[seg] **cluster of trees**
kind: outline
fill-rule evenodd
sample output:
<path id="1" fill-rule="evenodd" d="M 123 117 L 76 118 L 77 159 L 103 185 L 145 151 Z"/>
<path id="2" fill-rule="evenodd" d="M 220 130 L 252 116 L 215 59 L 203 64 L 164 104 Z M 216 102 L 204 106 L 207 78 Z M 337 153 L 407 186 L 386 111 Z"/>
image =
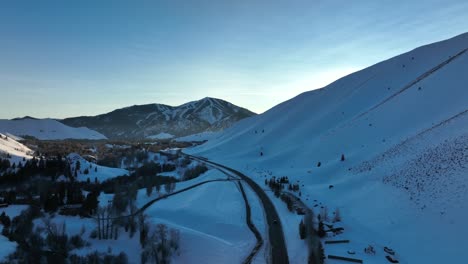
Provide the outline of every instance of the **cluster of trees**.
<path id="1" fill-rule="evenodd" d="M 172 256 L 179 253 L 180 234 L 178 230 L 168 228 L 167 226 L 160 224 L 153 226 L 146 220 L 146 216 L 142 214 L 125 216 L 119 217 L 115 215 L 116 212 L 112 205 L 107 207 L 98 209 L 98 223 L 97 230 L 92 233 L 92 238 L 105 239 L 118 239 L 120 229 L 124 228 L 125 232 L 129 232 L 130 237 L 133 237 L 137 230 L 139 234 L 139 241 L 143 250 L 141 254 L 141 263 L 169 263 Z"/>
<path id="2" fill-rule="evenodd" d="M 296 192 L 300 190 L 300 188 L 299 184 L 289 184 L 288 186 L 288 190 L 291 191 L 292 191 Z"/>
<path id="3" fill-rule="evenodd" d="M 284 191 L 284 185 L 290 182 L 289 181 L 287 178 L 288 177 L 282 177 L 277 179 L 276 177 L 273 177 L 269 179 L 270 180 L 265 179 L 265 185 L 268 185 L 270 188 L 274 193 L 276 197 L 280 197 L 280 194 L 283 189 Z"/>
<path id="4" fill-rule="evenodd" d="M 10 160 L 8 159 L 0 159 L 0 172 L 4 171 L 10 168 L 11 166 Z"/>
<path id="5" fill-rule="evenodd" d="M 85 198 L 82 192 L 82 189 L 80 184 L 76 182 L 59 182 L 41 181 L 37 181 L 37 191 L 39 194 L 40 199 L 39 199 L 41 207 L 47 212 L 55 212 L 60 206 L 74 204 L 83 204 Z"/>
<path id="6" fill-rule="evenodd" d="M 158 224 L 152 231 L 151 227 L 146 223 L 144 221 L 142 227 L 140 231 L 140 242 L 143 249 L 141 255 L 141 264 L 150 263 L 170 264 L 170 259 L 174 254 L 178 254 L 179 252 L 180 235 L 178 230 L 173 229 L 169 229 L 166 225 L 162 224 Z"/>
<path id="7" fill-rule="evenodd" d="M 287 207 L 290 212 L 293 212 L 295 208 L 294 205 L 294 200 L 292 199 L 290 195 L 286 194 L 281 194 L 280 197 L 282 201 L 286 203 Z"/>
<path id="8" fill-rule="evenodd" d="M 149 185 L 154 187 L 158 185 L 162 186 L 169 182 L 175 182 L 178 180 L 173 177 L 165 176 L 156 176 L 152 175 L 136 176 L 134 173 L 129 176 L 125 175 L 112 178 L 105 181 L 99 184 L 100 185 L 93 184 L 91 188 L 97 188 L 105 193 L 116 193 L 116 187 L 121 186 L 126 186 L 135 185 L 137 189 L 145 188 Z"/>
<path id="9" fill-rule="evenodd" d="M 72 214 L 79 214 L 84 216 L 89 215 L 94 213 L 98 203 L 99 189 L 91 190 L 86 197 L 83 194 L 83 184 L 74 181 L 68 182 L 54 182 L 43 179 L 36 179 L 27 183 L 27 186 L 19 187 L 6 191 L 0 192 L 0 202 L 11 204 L 17 203 L 24 204 L 33 204 L 39 208 L 47 212 L 55 212 L 62 207 L 61 212 L 64 208 L 62 206 L 75 205 L 79 210 Z"/>
<path id="10" fill-rule="evenodd" d="M 14 184 L 29 180 L 36 176 L 49 177 L 54 181 L 58 175 L 63 175 L 68 178 L 72 178 L 74 176 L 70 165 L 62 156 L 58 155 L 58 156 L 46 159 L 42 157 L 38 158 L 34 157 L 33 159 L 28 160 L 24 160 L 16 165 L 16 163 L 11 164 L 11 166 L 7 167 L 8 163 L 7 162 L 3 162 L 4 169 L 1 177 L 0 178 L 0 184 Z"/>
<path id="11" fill-rule="evenodd" d="M 149 158 L 149 154 L 147 150 L 139 146 L 133 146 L 126 148 L 113 148 L 111 153 L 102 153 L 101 158 L 98 162 L 99 165 L 111 167 L 119 167 L 123 163 L 127 168 L 134 167 L 138 167 L 137 164 L 147 162 Z"/>
<path id="12" fill-rule="evenodd" d="M 187 156 L 185 156 L 177 160 L 179 161 L 178 164 L 179 162 L 178 166 L 183 167 L 184 167 L 184 168 L 188 166 L 191 162 L 190 158 Z"/>
<path id="13" fill-rule="evenodd" d="M 161 180 L 163 176 L 145 176 L 147 177 L 143 177 L 143 183 L 146 190 L 146 193 L 148 197 L 152 195 L 154 188 L 154 190 L 159 196 L 161 189 L 162 185 L 163 186 L 166 193 L 172 193 L 175 189 L 177 180 L 175 178 L 171 177 L 165 177 L 166 180 L 164 182 L 162 181 Z"/>
<path id="14" fill-rule="evenodd" d="M 204 164 L 200 164 L 192 168 L 188 168 L 184 173 L 183 178 L 183 180 L 190 180 L 195 178 L 206 172 L 208 169 L 206 165 Z"/>
<path id="15" fill-rule="evenodd" d="M 105 207 L 99 207 L 96 214 L 97 228 L 97 237 L 100 241 L 101 239 L 105 240 L 112 239 L 117 240 L 119 235 L 119 230 L 118 221 L 116 221 L 116 211 L 110 206 Z"/>
<path id="16" fill-rule="evenodd" d="M 123 252 L 117 255 L 113 255 L 108 253 L 106 254 L 95 251 L 95 252 L 89 254 L 85 256 L 79 256 L 75 254 L 71 255 L 69 258 L 69 263 L 72 264 L 79 264 L 100 263 L 123 264 L 125 264 L 129 263 L 127 255 Z"/>
<path id="17" fill-rule="evenodd" d="M 4 228 L 2 231 L 2 235 L 4 231 L 5 230 L 6 234 L 7 233 L 9 228 L 11 224 L 11 220 L 9 216 L 4 213 L 6 212 L 2 212 L 2 214 L 0 216 L 0 224 L 4 226 Z"/>
<path id="18" fill-rule="evenodd" d="M 44 216 L 37 207 L 30 206 L 30 207 L 12 220 L 9 226 L 5 225 L 2 234 L 9 238 L 10 240 L 19 243 L 16 252 L 8 257 L 7 262 L 10 263 L 81 263 L 128 263 L 128 258 L 124 253 L 114 256 L 110 254 L 99 253 L 95 252 L 85 256 L 70 255 L 70 251 L 89 245 L 82 237 L 86 229 L 82 229 L 81 233 L 73 236 L 69 236 L 66 231 L 66 226 L 64 222 L 60 224 L 53 223 L 50 219 L 44 218 L 43 223 L 40 228 L 34 228 L 34 224 L 33 220 Z"/>
<path id="19" fill-rule="evenodd" d="M 165 172 L 174 171 L 176 168 L 174 164 L 167 163 L 161 164 L 152 161 L 150 162 L 145 162 L 141 167 L 137 168 L 133 174 L 131 175 L 136 176 L 154 176 L 159 173 Z"/>
<path id="20" fill-rule="evenodd" d="M 10 204 L 16 201 L 17 192 L 14 190 L 10 190 L 8 191 L 4 191 L 0 192 L 0 199 L 1 203 L 5 203 Z"/>

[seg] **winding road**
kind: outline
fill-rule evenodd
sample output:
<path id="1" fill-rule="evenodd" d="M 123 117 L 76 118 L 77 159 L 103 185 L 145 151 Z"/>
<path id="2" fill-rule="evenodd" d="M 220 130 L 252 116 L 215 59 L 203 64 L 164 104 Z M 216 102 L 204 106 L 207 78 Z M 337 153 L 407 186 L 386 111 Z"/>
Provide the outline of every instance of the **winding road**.
<path id="1" fill-rule="evenodd" d="M 186 154 L 188 156 L 193 159 L 208 163 L 222 171 L 226 171 L 233 174 L 241 179 L 250 186 L 260 199 L 264 210 L 268 227 L 268 242 L 270 253 L 270 259 L 269 263 L 276 264 L 288 264 L 289 262 L 286 244 L 282 227 L 279 216 L 272 202 L 261 187 L 255 182 L 247 176 L 238 171 L 224 165 L 216 163 L 205 158 Z"/>
<path id="2" fill-rule="evenodd" d="M 266 250 L 269 250 L 269 260 L 266 262 L 273 264 L 288 264 L 289 262 L 286 244 L 279 216 L 273 204 L 262 188 L 255 182 L 247 176 L 238 171 L 228 167 L 208 160 L 204 158 L 185 154 L 192 159 L 198 160 L 210 164 L 216 169 L 227 175 L 229 179 L 223 179 L 207 180 L 179 190 L 172 193 L 161 196 L 150 201 L 131 214 L 123 216 L 110 217 L 106 218 L 111 220 L 134 217 L 142 213 L 152 205 L 158 201 L 178 194 L 208 183 L 232 181 L 238 181 L 239 187 L 246 205 L 247 219 L 246 218 L 247 224 L 257 239 L 257 244 L 243 263 L 250 263 L 259 251 L 264 242 L 260 233 L 251 221 L 251 209 L 248 200 L 241 182 L 241 180 L 248 184 L 257 195 L 259 197 L 265 213 L 268 229 L 268 246 Z M 88 217 L 99 219 L 93 216 Z"/>

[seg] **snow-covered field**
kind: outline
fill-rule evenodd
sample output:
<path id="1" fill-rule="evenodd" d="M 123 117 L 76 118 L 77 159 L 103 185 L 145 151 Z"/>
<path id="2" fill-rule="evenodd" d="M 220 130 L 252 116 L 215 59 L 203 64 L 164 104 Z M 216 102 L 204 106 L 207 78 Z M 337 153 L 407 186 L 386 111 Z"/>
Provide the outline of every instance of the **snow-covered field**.
<path id="1" fill-rule="evenodd" d="M 180 255 L 173 258 L 173 263 L 241 263 L 255 245 L 256 241 L 254 236 L 246 225 L 245 205 L 236 182 L 226 181 L 208 183 L 182 193 L 166 198 L 155 203 L 145 211 L 148 221 L 155 225 L 161 223 L 180 231 Z M 265 229 L 263 211 L 258 200 L 249 188 L 245 188 L 251 201 L 252 213 L 252 218 L 260 232 L 264 233 Z M 226 179 L 226 175 L 216 170 L 210 170 L 200 176 L 190 181 L 177 183 L 175 191 L 182 189 L 207 180 Z M 145 190 L 141 188 L 137 195 L 137 207 L 141 207 L 148 202 L 158 197 L 158 193 L 154 192 L 148 197 Z M 136 252 L 131 252 L 134 248 L 117 247 L 113 250 L 123 250 L 129 255 L 129 259 L 136 254 L 140 254 L 140 248 Z M 112 195 L 101 194 L 99 198 L 100 204 L 104 205 L 112 199 Z M 263 250 L 256 258 L 255 263 L 265 263 Z M 104 250 L 108 250 L 106 246 L 101 246 Z M 138 241 L 134 242 L 138 245 Z"/>
<path id="2" fill-rule="evenodd" d="M 204 156 L 242 171 L 262 183 L 262 173 L 270 170 L 275 177 L 287 175 L 293 181 L 299 181 L 303 197 L 309 197 L 305 202 L 312 208 L 315 199 L 328 206 L 330 212 L 335 208 L 341 209 L 345 231 L 341 236 L 352 241 L 347 245 L 326 245 L 325 252 L 348 256 L 346 250 L 356 250 L 356 257 L 365 259 L 367 263 L 387 263 L 382 248 L 387 245 L 395 250 L 401 263 L 462 263 L 468 256 L 465 246 L 468 242 L 468 230 L 462 221 L 468 217 L 467 173 L 468 141 L 468 90 L 465 86 L 468 82 L 468 34 L 463 34 L 452 39 L 422 47 L 380 63 L 340 79 L 321 89 L 307 92 L 281 104 L 258 116 L 243 120 L 207 143 L 186 152 Z M 302 245 L 293 243 L 287 236 L 289 256 L 296 256 L 302 249 Z M 376 256 L 364 255 L 363 248 L 373 244 L 377 251 Z M 297 223 L 289 232 L 297 233 Z M 326 263 L 339 263 L 328 259 Z M 346 160 L 340 161 L 342 153 Z"/>
<path id="3" fill-rule="evenodd" d="M 155 204 L 146 211 L 152 223 L 164 223 L 171 227 L 178 229 L 181 233 L 181 254 L 173 263 L 240 263 L 248 255 L 255 244 L 255 238 L 248 228 L 245 221 L 245 209 L 241 194 L 233 182 L 216 182 L 207 184 L 161 201 Z"/>
<path id="4" fill-rule="evenodd" d="M 41 140 L 51 140 L 74 139 L 90 139 L 95 140 L 107 138 L 105 136 L 95 131 L 89 129 L 85 127 L 75 128 L 67 126 L 53 119 L 39 119 L 23 118 L 25 119 L 11 120 L 0 120 L 0 133 L 10 133 L 17 136 L 32 136 Z"/>

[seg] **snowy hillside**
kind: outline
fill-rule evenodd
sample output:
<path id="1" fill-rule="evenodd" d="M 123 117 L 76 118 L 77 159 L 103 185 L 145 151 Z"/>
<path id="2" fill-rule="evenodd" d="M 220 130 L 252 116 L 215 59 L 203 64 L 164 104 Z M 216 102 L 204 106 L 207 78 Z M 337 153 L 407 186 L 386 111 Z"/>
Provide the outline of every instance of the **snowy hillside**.
<path id="1" fill-rule="evenodd" d="M 92 117 L 81 117 L 69 118 L 62 120 L 64 124 L 75 127 L 83 126 L 91 128 L 104 134 L 110 138 L 154 138 L 158 139 L 161 135 L 184 136 L 199 133 L 205 131 L 214 131 L 223 129 L 230 126 L 239 120 L 255 115 L 255 114 L 246 109 L 234 105 L 220 99 L 210 98 L 208 97 L 200 100 L 187 103 L 176 107 L 159 104 L 153 104 L 133 106 L 116 110 L 109 113 Z"/>
<path id="2" fill-rule="evenodd" d="M 88 180 L 93 181 L 97 180 L 98 182 L 102 182 L 108 179 L 119 176 L 128 175 L 130 173 L 126 170 L 118 168 L 112 168 L 98 165 L 92 162 L 87 161 L 79 155 L 75 153 L 72 153 L 67 156 L 67 161 L 69 162 L 72 172 L 76 171 L 77 181 L 86 181 Z"/>
<path id="3" fill-rule="evenodd" d="M 33 151 L 19 142 L 17 141 L 12 137 L 10 135 L 0 134 L 0 158 L 2 159 L 7 158 L 13 163 L 17 163 L 24 158 L 28 159 L 32 158 Z"/>
<path id="4" fill-rule="evenodd" d="M 181 142 L 202 141 L 209 140 L 210 140 L 219 136 L 222 132 L 223 131 L 208 131 L 200 133 L 177 138 L 174 140 Z"/>
<path id="5" fill-rule="evenodd" d="M 318 200 L 332 208 L 340 208 L 347 229 L 352 229 L 347 235 L 354 243 L 347 249 L 354 249 L 358 255 L 372 263 L 387 263 L 383 256 L 365 257 L 362 248 L 370 244 L 378 246 L 389 245 L 398 252 L 402 263 L 460 263 L 460 259 L 468 257 L 465 246 L 468 242 L 468 231 L 463 220 L 468 217 L 468 195 L 466 191 L 468 168 L 468 33 L 448 40 L 421 47 L 340 79 L 321 89 L 304 93 L 273 108 L 261 115 L 241 121 L 206 144 L 189 151 L 244 171 L 248 175 L 261 182 L 267 171 L 277 176 L 286 175 L 303 185 L 302 193 L 310 207 L 314 206 L 313 200 Z M 326 246 L 326 253 L 336 249 Z M 346 254 L 346 248 L 341 248 L 341 254 Z M 289 245 L 288 251 L 296 250 Z M 340 161 L 343 153 L 345 160 Z"/>
<path id="6" fill-rule="evenodd" d="M 6 120 L 0 120 L 0 133 L 10 133 L 19 136 L 32 136 L 39 139 L 44 140 L 78 139 L 90 139 L 95 140 L 107 138 L 105 136 L 97 132 L 84 127 L 76 128 L 70 127 L 52 119 L 44 119 L 22 118 L 24 119 Z"/>

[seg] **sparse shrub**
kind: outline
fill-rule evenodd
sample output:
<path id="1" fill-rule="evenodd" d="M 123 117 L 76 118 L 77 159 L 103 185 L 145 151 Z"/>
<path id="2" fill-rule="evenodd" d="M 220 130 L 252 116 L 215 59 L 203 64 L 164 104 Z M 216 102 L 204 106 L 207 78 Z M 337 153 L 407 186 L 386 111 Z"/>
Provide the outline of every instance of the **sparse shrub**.
<path id="1" fill-rule="evenodd" d="M 90 234 L 90 238 L 95 239 L 98 237 L 98 233 L 97 230 L 93 230 Z"/>
<path id="2" fill-rule="evenodd" d="M 306 232 L 306 228 L 304 223 L 302 219 L 301 222 L 299 224 L 299 231 L 300 239 L 302 239 L 302 240 L 306 238 L 307 233 Z"/>
<path id="3" fill-rule="evenodd" d="M 148 184 L 146 187 L 146 193 L 147 197 L 150 197 L 152 195 L 153 187 L 152 185 Z"/>
<path id="4" fill-rule="evenodd" d="M 155 229 L 152 233 L 148 235 L 146 244 L 141 254 L 141 263 L 169 263 L 171 256 L 178 252 L 179 248 L 179 235 L 178 231 L 174 230 L 168 230 L 167 226 L 162 224 L 158 224 Z"/>
<path id="5" fill-rule="evenodd" d="M 318 217 L 319 219 L 317 220 L 322 221 L 328 221 L 329 219 L 328 212 L 328 208 L 325 206 L 323 206 L 320 211 L 320 213 Z"/>
<path id="6" fill-rule="evenodd" d="M 180 166 L 183 167 L 187 167 L 191 162 L 190 158 L 188 156 L 184 156 L 180 161 Z"/>
<path id="7" fill-rule="evenodd" d="M 339 208 L 336 208 L 334 212 L 333 221 L 334 222 L 340 222 L 342 220 Z"/>
<path id="8" fill-rule="evenodd" d="M 319 227 L 317 233 L 318 236 L 322 238 L 325 237 L 326 233 L 324 229 L 324 225 L 322 221 L 319 222 Z"/>
<path id="9" fill-rule="evenodd" d="M 183 177 L 184 180 L 190 180 L 195 178 L 206 172 L 208 169 L 206 165 L 202 164 L 200 165 L 198 165 L 190 169 L 187 169 L 184 174 Z"/>
<path id="10" fill-rule="evenodd" d="M 85 242 L 81 237 L 80 235 L 75 235 L 70 238 L 70 244 L 73 248 L 77 248 L 77 249 L 81 248 L 85 246 Z"/>

